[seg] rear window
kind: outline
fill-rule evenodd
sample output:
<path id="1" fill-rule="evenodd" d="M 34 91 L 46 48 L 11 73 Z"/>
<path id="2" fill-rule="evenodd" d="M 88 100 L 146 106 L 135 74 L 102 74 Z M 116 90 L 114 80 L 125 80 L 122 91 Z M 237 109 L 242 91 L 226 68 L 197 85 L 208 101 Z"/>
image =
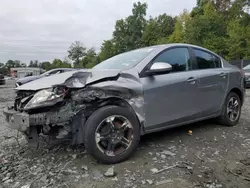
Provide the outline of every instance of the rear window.
<path id="1" fill-rule="evenodd" d="M 197 62 L 198 69 L 205 69 L 220 68 L 221 66 L 221 62 L 220 58 L 217 57 L 209 53 L 202 50 L 194 49 L 194 51 Z"/>

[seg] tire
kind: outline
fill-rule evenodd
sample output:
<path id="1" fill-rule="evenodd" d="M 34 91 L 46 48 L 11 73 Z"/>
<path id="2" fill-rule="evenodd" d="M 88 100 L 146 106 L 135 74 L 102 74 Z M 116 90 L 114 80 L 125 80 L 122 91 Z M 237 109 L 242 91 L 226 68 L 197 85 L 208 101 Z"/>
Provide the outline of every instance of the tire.
<path id="1" fill-rule="evenodd" d="M 85 129 L 84 142 L 87 152 L 98 161 L 105 164 L 112 164 L 119 163 L 124 161 L 134 154 L 138 146 L 140 139 L 140 125 L 135 113 L 131 110 L 130 109 L 117 106 L 106 106 L 99 109 L 92 114 L 88 119 L 86 123 Z M 98 131 L 100 124 L 107 118 L 111 116 L 115 116 L 116 115 L 121 116 L 127 119 L 130 123 L 131 126 L 132 124 L 132 129 L 131 129 L 133 133 L 131 137 L 130 143 L 127 149 L 123 151 L 123 153 L 113 156 L 106 155 L 103 151 L 101 151 L 99 146 L 96 140 L 96 131 Z"/>
<path id="2" fill-rule="evenodd" d="M 239 97 L 236 93 L 232 92 L 230 92 L 227 97 L 224 104 L 221 115 L 217 119 L 220 124 L 227 126 L 234 126 L 238 124 L 241 114 L 241 111 L 242 103 Z M 233 99 L 233 98 L 237 100 L 239 107 L 239 113 L 237 117 L 233 122 L 229 117 L 227 109 L 229 101 Z"/>

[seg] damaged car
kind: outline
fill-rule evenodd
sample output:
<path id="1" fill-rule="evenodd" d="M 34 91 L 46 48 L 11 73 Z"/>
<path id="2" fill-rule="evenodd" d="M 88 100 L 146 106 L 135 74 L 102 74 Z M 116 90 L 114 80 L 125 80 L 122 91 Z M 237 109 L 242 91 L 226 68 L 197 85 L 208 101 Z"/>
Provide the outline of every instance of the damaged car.
<path id="1" fill-rule="evenodd" d="M 216 118 L 221 125 L 234 126 L 239 122 L 245 93 L 244 84 L 244 74 L 236 67 L 230 64 L 220 56 L 204 48 L 186 44 L 167 44 L 138 49 L 117 55 L 100 63 L 93 68 L 72 71 L 40 79 L 15 88 L 16 94 L 14 106 L 3 111 L 10 128 L 20 131 L 26 135 L 29 145 L 39 147 L 45 139 L 48 143 L 54 140 L 68 139 L 74 145 L 84 144 L 88 152 L 97 160 L 105 164 L 119 163 L 129 158 L 136 150 L 142 135 L 207 119 Z"/>

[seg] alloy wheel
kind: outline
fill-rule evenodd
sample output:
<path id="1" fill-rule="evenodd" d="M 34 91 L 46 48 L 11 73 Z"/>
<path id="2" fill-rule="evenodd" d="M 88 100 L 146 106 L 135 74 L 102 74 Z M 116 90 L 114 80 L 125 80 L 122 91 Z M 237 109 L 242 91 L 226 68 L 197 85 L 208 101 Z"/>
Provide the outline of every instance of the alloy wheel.
<path id="1" fill-rule="evenodd" d="M 232 96 L 228 102 L 227 109 L 227 114 L 230 120 L 232 121 L 236 121 L 238 119 L 240 112 L 240 105 L 238 100 L 236 99 L 238 98 L 233 97 Z"/>
<path id="2" fill-rule="evenodd" d="M 98 148 L 101 152 L 108 156 L 114 156 L 119 155 L 126 151 L 130 146 L 132 142 L 133 138 L 133 127 L 129 120 L 123 116 L 119 115 L 112 115 L 103 120 L 98 126 L 95 133 L 95 141 Z"/>

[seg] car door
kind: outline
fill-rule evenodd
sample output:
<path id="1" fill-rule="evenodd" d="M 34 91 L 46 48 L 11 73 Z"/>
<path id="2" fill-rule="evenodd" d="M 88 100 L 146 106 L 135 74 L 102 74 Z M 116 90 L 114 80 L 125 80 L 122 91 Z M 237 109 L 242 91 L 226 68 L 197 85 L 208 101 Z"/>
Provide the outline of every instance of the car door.
<path id="1" fill-rule="evenodd" d="M 145 127 L 148 131 L 159 128 L 192 120 L 196 117 L 199 112 L 198 105 L 196 101 L 196 98 L 198 90 L 198 76 L 197 71 L 192 71 L 192 62 L 190 56 L 189 49 L 186 47 L 180 47 L 168 49 L 164 51 L 155 57 L 151 64 L 158 62 L 163 62 L 171 64 L 173 69 L 170 73 L 163 74 L 151 76 L 144 76 L 140 78 L 143 86 L 145 104 L 144 108 L 145 112 Z"/>
<path id="2" fill-rule="evenodd" d="M 207 116 L 215 114 L 219 111 L 225 98 L 228 81 L 228 73 L 226 69 L 222 68 L 221 59 L 215 55 L 207 51 L 205 51 L 201 49 L 193 48 L 194 55 L 196 59 L 197 67 L 197 69 L 199 73 L 199 87 L 198 85 L 199 90 L 198 94 L 200 97 L 196 99 L 199 101 L 202 116 Z"/>

